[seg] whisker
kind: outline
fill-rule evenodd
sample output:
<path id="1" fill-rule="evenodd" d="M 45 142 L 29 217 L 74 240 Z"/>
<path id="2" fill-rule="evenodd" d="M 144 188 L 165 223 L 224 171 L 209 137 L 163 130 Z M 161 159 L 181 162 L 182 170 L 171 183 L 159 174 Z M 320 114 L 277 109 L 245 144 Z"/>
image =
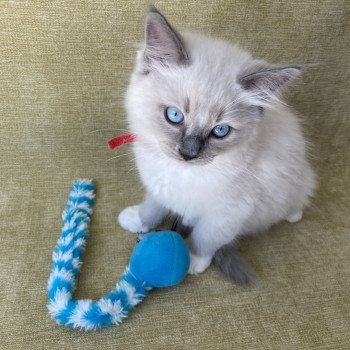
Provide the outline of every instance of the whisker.
<path id="1" fill-rule="evenodd" d="M 116 156 L 110 158 L 105 161 L 108 162 L 114 159 L 115 159 L 125 156 L 130 156 L 128 155 L 132 154 L 132 152 L 127 152 L 129 153 L 120 154 Z"/>
<path id="2" fill-rule="evenodd" d="M 107 128 L 105 129 L 99 129 L 90 131 L 89 134 L 90 134 L 103 131 L 119 131 L 128 132 L 130 131 L 126 129 L 112 128 Z"/>

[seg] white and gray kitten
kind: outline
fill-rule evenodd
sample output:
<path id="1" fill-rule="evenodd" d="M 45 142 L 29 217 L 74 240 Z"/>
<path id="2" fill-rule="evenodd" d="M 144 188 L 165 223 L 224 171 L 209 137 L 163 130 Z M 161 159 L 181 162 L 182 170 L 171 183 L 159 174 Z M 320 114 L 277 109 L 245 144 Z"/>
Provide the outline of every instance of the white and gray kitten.
<path id="1" fill-rule="evenodd" d="M 146 20 L 145 42 L 138 52 L 136 64 L 127 93 L 126 104 L 131 132 L 137 134 L 137 141 L 134 145 L 135 157 L 140 176 L 146 190 L 144 202 L 139 205 L 124 209 L 119 216 L 119 223 L 123 228 L 132 232 L 146 232 L 159 225 L 170 212 L 181 217 L 183 224 L 193 229 L 187 241 L 191 252 L 190 274 L 202 273 L 210 264 L 213 259 L 220 269 L 230 277 L 243 283 L 249 279 L 251 272 L 231 245 L 240 236 L 268 230 L 272 225 L 284 220 L 295 222 L 301 219 L 303 211 L 315 189 L 315 176 L 306 158 L 305 143 L 298 118 L 278 99 L 278 93 L 285 84 L 299 75 L 302 68 L 295 66 L 276 67 L 255 59 L 236 45 L 220 40 L 187 33 L 178 34 L 155 8 L 151 8 Z"/>

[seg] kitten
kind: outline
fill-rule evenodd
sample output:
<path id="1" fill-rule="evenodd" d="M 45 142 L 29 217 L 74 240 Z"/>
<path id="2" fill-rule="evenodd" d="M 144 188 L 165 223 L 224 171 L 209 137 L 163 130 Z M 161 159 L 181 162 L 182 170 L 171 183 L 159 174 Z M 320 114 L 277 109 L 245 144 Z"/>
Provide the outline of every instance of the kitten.
<path id="1" fill-rule="evenodd" d="M 301 219 L 303 211 L 315 189 L 315 176 L 306 158 L 305 143 L 297 117 L 278 99 L 278 94 L 284 85 L 300 75 L 302 69 L 297 66 L 276 67 L 255 59 L 239 47 L 224 41 L 188 33 L 178 34 L 155 8 L 151 8 L 146 19 L 145 42 L 137 54 L 136 64 L 127 93 L 126 105 L 130 130 L 137 135 L 134 150 L 136 162 L 146 193 L 143 203 L 124 209 L 119 216 L 119 223 L 123 228 L 132 232 L 147 232 L 160 224 L 170 212 L 181 217 L 183 224 L 193 229 L 187 240 L 191 254 L 190 274 L 202 273 L 210 264 L 213 259 L 220 270 L 233 279 L 245 283 L 253 274 L 232 245 L 240 236 L 268 230 L 272 225 L 284 220 L 295 222 Z"/>

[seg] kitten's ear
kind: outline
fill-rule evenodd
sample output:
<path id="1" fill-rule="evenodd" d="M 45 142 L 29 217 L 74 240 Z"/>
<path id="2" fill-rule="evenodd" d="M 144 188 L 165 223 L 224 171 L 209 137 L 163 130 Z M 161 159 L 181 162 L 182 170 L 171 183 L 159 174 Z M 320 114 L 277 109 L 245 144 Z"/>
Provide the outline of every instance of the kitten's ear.
<path id="1" fill-rule="evenodd" d="M 248 90 L 254 92 L 259 96 L 259 95 L 265 100 L 272 96 L 283 86 L 288 82 L 296 78 L 301 74 L 302 68 L 298 66 L 286 66 L 284 67 L 279 67 L 259 68 L 246 74 L 239 78 L 239 82 L 243 89 Z"/>
<path id="2" fill-rule="evenodd" d="M 144 66 L 144 71 L 148 72 L 154 63 L 167 65 L 168 64 L 186 64 L 189 59 L 180 35 L 173 29 L 162 14 L 154 7 L 150 7 L 150 9 L 146 19 L 145 38 L 145 46 L 143 54 Z"/>

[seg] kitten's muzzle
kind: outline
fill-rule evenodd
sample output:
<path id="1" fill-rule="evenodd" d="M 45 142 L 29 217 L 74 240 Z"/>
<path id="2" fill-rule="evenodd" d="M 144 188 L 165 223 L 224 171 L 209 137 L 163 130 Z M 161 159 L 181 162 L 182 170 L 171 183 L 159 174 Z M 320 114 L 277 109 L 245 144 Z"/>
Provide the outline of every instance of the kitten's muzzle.
<path id="1" fill-rule="evenodd" d="M 182 141 L 182 143 L 179 149 L 179 152 L 182 157 L 187 161 L 194 159 L 198 157 L 204 145 L 205 141 L 205 140 L 200 137 L 196 135 L 188 135 L 190 136 L 185 136 Z"/>

